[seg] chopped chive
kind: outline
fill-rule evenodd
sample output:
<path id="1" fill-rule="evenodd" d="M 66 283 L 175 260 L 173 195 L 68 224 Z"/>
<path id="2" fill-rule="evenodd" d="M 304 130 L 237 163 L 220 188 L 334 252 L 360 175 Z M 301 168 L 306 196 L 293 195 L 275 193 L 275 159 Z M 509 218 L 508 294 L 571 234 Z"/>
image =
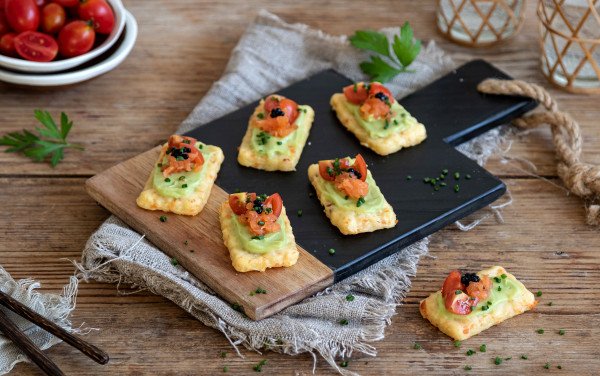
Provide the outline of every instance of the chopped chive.
<path id="1" fill-rule="evenodd" d="M 444 187 L 448 185 L 444 182 L 441 182 L 440 185 L 442 187 Z"/>
<path id="2" fill-rule="evenodd" d="M 455 293 L 457 295 L 459 295 L 463 293 L 463 291 L 461 290 L 456 290 Z"/>
<path id="3" fill-rule="evenodd" d="M 160 167 L 158 168 L 162 167 L 162 163 L 157 163 L 157 167 Z"/>
<path id="4" fill-rule="evenodd" d="M 506 274 L 502 274 L 501 277 L 502 279 L 506 279 L 507 277 L 507 275 Z"/>
<path id="5" fill-rule="evenodd" d="M 494 281 L 497 283 L 500 283 L 501 281 L 502 280 L 498 277 L 494 277 Z"/>
<path id="6" fill-rule="evenodd" d="M 262 372 L 262 367 L 267 364 L 267 360 L 266 359 L 262 359 L 258 364 L 253 367 L 253 370 L 256 372 Z"/>
<path id="7" fill-rule="evenodd" d="M 345 326 L 349 324 L 347 323 L 349 323 L 347 319 L 341 319 L 339 322 L 339 324 Z"/>
<path id="8" fill-rule="evenodd" d="M 302 217 L 303 212 L 302 209 L 299 209 L 297 212 L 297 216 L 300 217 Z"/>
<path id="9" fill-rule="evenodd" d="M 550 364 L 549 363 L 545 363 L 545 366 L 544 364 L 543 368 L 548 369 L 550 368 Z"/>
<path id="10" fill-rule="evenodd" d="M 541 328 L 536 331 L 538 334 L 544 334 L 544 329 Z"/>
<path id="11" fill-rule="evenodd" d="M 459 186 L 457 183 L 455 186 L 454 184 L 454 190 L 455 192 L 459 192 L 460 187 Z"/>
<path id="12" fill-rule="evenodd" d="M 465 365 L 464 368 L 465 371 L 469 371 L 472 370 L 472 367 L 468 365 Z"/>
<path id="13" fill-rule="evenodd" d="M 263 119 L 264 117 L 264 113 L 260 112 L 262 113 L 258 113 L 257 116 L 259 119 Z"/>
<path id="14" fill-rule="evenodd" d="M 226 358 L 227 354 L 227 352 L 223 351 L 220 353 L 220 357 L 222 358 Z"/>
<path id="15" fill-rule="evenodd" d="M 502 291 L 502 290 L 501 286 L 498 286 L 497 291 Z"/>
<path id="16" fill-rule="evenodd" d="M 440 187 L 439 189 L 439 186 L 435 186 L 434 189 L 434 191 L 439 191 Z"/>
<path id="17" fill-rule="evenodd" d="M 181 188 L 185 188 L 184 189 L 188 187 L 188 184 L 184 183 L 186 184 L 182 184 Z"/>
<path id="18" fill-rule="evenodd" d="M 459 180 L 460 178 L 460 174 L 459 172 L 455 172 L 454 175 L 455 180 Z"/>
<path id="19" fill-rule="evenodd" d="M 358 207 L 362 206 L 365 202 L 365 201 L 364 197 L 361 196 L 357 201 L 357 202 L 356 206 Z"/>
<path id="20" fill-rule="evenodd" d="M 177 179 L 180 181 L 181 181 L 185 180 L 185 176 L 181 176 Z"/>
<path id="21" fill-rule="evenodd" d="M 471 175 L 470 174 L 466 174 L 465 177 L 467 180 L 470 179 L 471 179 Z"/>
<path id="22" fill-rule="evenodd" d="M 282 141 L 277 141 L 277 145 L 282 145 L 283 144 Z"/>
<path id="23" fill-rule="evenodd" d="M 262 240 L 264 239 L 264 235 L 256 235 L 258 236 L 254 236 L 250 239 L 257 240 Z"/>
<path id="24" fill-rule="evenodd" d="M 163 215 L 159 217 L 159 219 L 161 222 L 165 222 L 167 221 L 167 217 L 164 215 Z"/>
<path id="25" fill-rule="evenodd" d="M 412 178 L 412 176 L 411 175 L 407 175 L 406 178 L 406 180 L 411 180 Z"/>
<path id="26" fill-rule="evenodd" d="M 424 183 L 429 183 L 430 182 L 430 178 L 429 177 L 425 177 L 423 180 Z"/>
<path id="27" fill-rule="evenodd" d="M 466 355 L 469 356 L 470 356 L 476 353 L 477 352 L 471 349 L 470 349 L 466 351 Z"/>
<path id="28" fill-rule="evenodd" d="M 340 364 L 340 366 L 345 368 L 346 367 L 348 366 L 348 361 L 342 361 Z"/>
<path id="29" fill-rule="evenodd" d="M 482 312 L 483 311 L 487 311 L 489 308 L 489 306 L 485 305 L 481 307 Z"/>
<path id="30" fill-rule="evenodd" d="M 485 352 L 487 351 L 487 347 L 486 344 L 482 344 L 479 349 L 480 352 Z"/>
<path id="31" fill-rule="evenodd" d="M 355 299 L 354 295 L 350 294 L 349 293 L 346 297 L 346 301 L 354 301 Z"/>
<path id="32" fill-rule="evenodd" d="M 177 259 L 173 257 L 170 261 L 173 266 L 177 266 L 179 264 Z"/>
<path id="33" fill-rule="evenodd" d="M 414 342 L 413 349 L 420 350 L 418 349 L 422 349 L 422 347 L 418 342 Z"/>
<path id="34" fill-rule="evenodd" d="M 223 372 L 225 373 L 228 372 L 229 369 L 228 366 L 224 366 L 223 368 Z"/>
<path id="35" fill-rule="evenodd" d="M 261 220 L 262 221 L 259 221 L 257 222 L 259 226 L 264 226 L 265 224 L 265 222 Z"/>
<path id="36" fill-rule="evenodd" d="M 454 342 L 454 347 L 459 348 L 461 347 L 462 343 L 462 342 L 457 340 L 455 341 Z"/>
<path id="37" fill-rule="evenodd" d="M 446 175 L 448 174 L 448 169 L 443 169 L 442 172 L 445 176 Z"/>
<path id="38" fill-rule="evenodd" d="M 546 305 L 550 306 L 553 306 L 553 302 L 550 302 Z"/>
<path id="39" fill-rule="evenodd" d="M 526 360 L 528 359 L 528 356 L 524 354 L 522 356 L 521 354 L 521 359 Z"/>
<path id="40" fill-rule="evenodd" d="M 542 291 L 540 290 L 541 291 L 537 291 L 536 296 L 541 297 L 542 295 Z"/>
<path id="41" fill-rule="evenodd" d="M 335 249 L 331 248 L 328 250 L 328 252 L 330 255 L 334 255 L 335 253 Z"/>
<path id="42" fill-rule="evenodd" d="M 496 357 L 494 360 L 494 364 L 497 365 L 503 364 L 502 363 L 503 359 L 499 357 Z"/>
<path id="43" fill-rule="evenodd" d="M 164 181 L 165 182 L 169 183 L 170 181 L 171 183 L 171 179 L 169 178 L 165 178 Z"/>
<path id="44" fill-rule="evenodd" d="M 562 336 L 563 335 L 567 332 L 563 329 L 560 329 L 558 332 L 558 334 Z"/>

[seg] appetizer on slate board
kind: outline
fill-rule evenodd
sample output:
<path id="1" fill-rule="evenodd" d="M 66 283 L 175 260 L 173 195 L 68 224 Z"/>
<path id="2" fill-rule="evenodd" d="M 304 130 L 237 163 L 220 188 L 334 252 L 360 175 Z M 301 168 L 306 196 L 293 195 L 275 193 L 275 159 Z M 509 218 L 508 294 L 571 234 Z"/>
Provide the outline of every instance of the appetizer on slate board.
<path id="1" fill-rule="evenodd" d="M 503 268 L 499 266 L 494 266 L 476 273 L 462 273 L 456 270 L 451 272 L 446 279 L 441 290 L 434 293 L 420 303 L 420 311 L 422 316 L 443 332 L 456 340 L 465 340 L 496 324 L 529 310 L 533 309 L 537 304 L 533 294 L 520 282 Z"/>
<path id="2" fill-rule="evenodd" d="M 233 266 L 238 272 L 259 271 L 264 271 L 268 268 L 293 266 L 297 261 L 299 256 L 290 222 L 283 205 L 281 196 L 277 193 L 270 195 L 243 192 L 229 195 L 228 201 L 223 202 L 220 209 L 220 222 L 224 242 L 229 251 Z"/>
<path id="3" fill-rule="evenodd" d="M 390 91 L 378 82 L 366 83 L 361 82 L 344 87 L 343 93 L 336 93 L 331 98 L 330 103 L 338 118 L 343 125 L 358 138 L 362 145 L 371 149 L 381 155 L 388 155 L 407 147 L 414 146 L 422 142 L 427 137 L 425 126 L 412 117 L 406 109 L 395 100 Z"/>
<path id="4" fill-rule="evenodd" d="M 299 160 L 310 131 L 314 118 L 314 111 L 310 106 L 298 104 L 292 100 L 278 95 L 270 95 L 258 104 L 250 118 L 247 130 L 243 138 L 238 155 L 238 162 L 242 165 L 268 171 L 294 171 Z"/>
<path id="5" fill-rule="evenodd" d="M 359 153 L 353 160 L 349 157 L 341 159 L 319 161 L 319 163 L 310 165 L 308 171 L 309 179 L 314 187 L 326 214 L 333 224 L 345 235 L 376 231 L 381 229 L 394 227 L 398 221 L 391 205 L 387 202 L 368 169 L 364 159 Z"/>
<path id="6" fill-rule="evenodd" d="M 136 201 L 141 208 L 152 210 L 159 210 L 186 215 L 197 215 L 205 206 L 225 155 L 219 147 L 204 144 L 191 137 L 172 135 L 167 144 L 163 145 L 157 162 L 143 190 L 138 197 Z"/>

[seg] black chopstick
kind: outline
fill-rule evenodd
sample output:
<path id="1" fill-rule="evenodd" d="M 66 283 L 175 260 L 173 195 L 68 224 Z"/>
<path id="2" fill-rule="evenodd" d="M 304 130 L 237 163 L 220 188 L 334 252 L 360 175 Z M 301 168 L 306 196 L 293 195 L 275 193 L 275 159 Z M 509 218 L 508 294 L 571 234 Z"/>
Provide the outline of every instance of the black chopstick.
<path id="1" fill-rule="evenodd" d="M 47 331 L 74 347 L 93 360 L 100 364 L 106 364 L 109 360 L 108 354 L 99 348 L 75 336 L 51 321 L 42 316 L 0 290 L 0 304 Z"/>
<path id="2" fill-rule="evenodd" d="M 64 376 L 64 374 L 52 360 L 45 355 L 8 317 L 1 309 L 0 311 L 0 329 L 4 334 L 7 337 L 14 343 L 37 365 L 48 375 L 55 376 Z"/>

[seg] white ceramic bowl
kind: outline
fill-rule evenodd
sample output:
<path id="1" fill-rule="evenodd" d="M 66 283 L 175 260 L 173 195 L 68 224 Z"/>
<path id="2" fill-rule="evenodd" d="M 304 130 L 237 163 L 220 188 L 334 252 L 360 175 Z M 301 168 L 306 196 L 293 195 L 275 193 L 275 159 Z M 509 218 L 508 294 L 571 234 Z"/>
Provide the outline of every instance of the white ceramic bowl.
<path id="1" fill-rule="evenodd" d="M 115 25 L 113 30 L 103 43 L 92 50 L 82 55 L 66 59 L 48 62 L 34 62 L 18 58 L 8 57 L 0 54 L 0 67 L 22 72 L 43 73 L 55 72 L 69 69 L 75 67 L 96 57 L 107 51 L 118 39 L 124 28 L 126 19 L 125 10 L 121 0 L 107 0 L 113 9 L 115 16 Z"/>
<path id="2" fill-rule="evenodd" d="M 0 81 L 11 83 L 19 85 L 40 87 L 43 86 L 60 86 L 69 85 L 85 81 L 103 74 L 113 69 L 123 62 L 133 48 L 137 37 L 138 29 L 136 20 L 128 11 L 124 11 L 126 24 L 123 34 L 122 41 L 116 47 L 113 52 L 101 57 L 101 61 L 91 66 L 75 68 L 67 72 L 49 73 L 45 74 L 27 73 L 19 73 L 12 71 L 0 69 Z"/>

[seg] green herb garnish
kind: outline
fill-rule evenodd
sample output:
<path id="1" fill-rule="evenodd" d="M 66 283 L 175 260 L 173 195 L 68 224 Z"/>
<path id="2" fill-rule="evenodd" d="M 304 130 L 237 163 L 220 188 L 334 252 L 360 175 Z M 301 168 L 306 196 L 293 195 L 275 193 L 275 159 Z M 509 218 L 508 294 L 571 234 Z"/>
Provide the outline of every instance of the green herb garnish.
<path id="1" fill-rule="evenodd" d="M 454 186 L 454 190 L 455 192 L 459 192 L 460 188 L 458 184 L 457 184 L 455 185 Z"/>
<path id="2" fill-rule="evenodd" d="M 223 372 L 225 373 L 228 372 L 229 369 L 228 366 L 224 366 L 223 368 Z"/>
<path id="3" fill-rule="evenodd" d="M 537 297 L 541 297 L 542 295 L 542 291 L 540 290 L 538 291 L 537 291 L 536 295 Z"/>
<path id="4" fill-rule="evenodd" d="M 535 331 L 539 334 L 544 334 L 544 329 L 541 329 L 541 328 Z"/>
<path id="5" fill-rule="evenodd" d="M 165 182 L 169 183 L 170 181 L 171 183 L 171 179 L 169 178 L 165 178 L 164 181 Z"/>
<path id="6" fill-rule="evenodd" d="M 334 255 L 335 253 L 335 249 L 331 248 L 328 250 L 328 252 L 330 255 Z"/>
<path id="7" fill-rule="evenodd" d="M 406 178 L 406 180 L 412 180 L 412 176 L 411 175 L 407 175 Z"/>
<path id="8" fill-rule="evenodd" d="M 422 347 L 418 342 L 414 342 L 413 348 L 417 350 L 422 349 Z"/>
<path id="9" fill-rule="evenodd" d="M 349 293 L 346 297 L 346 301 L 354 301 L 355 299 L 354 295 L 350 294 Z"/>
<path id="10" fill-rule="evenodd" d="M 360 63 L 360 67 L 363 72 L 368 75 L 374 80 L 384 83 L 391 80 L 400 73 L 409 72 L 407 68 L 416 58 L 420 52 L 421 48 L 421 41 L 414 39 L 413 31 L 409 23 L 406 21 L 400 30 L 400 36 L 395 35 L 391 44 L 385 34 L 371 30 L 358 30 L 350 38 L 350 43 L 355 47 L 360 49 L 374 52 L 379 55 L 370 55 L 370 61 L 365 61 Z M 390 46 L 393 53 L 390 53 Z"/>
<path id="11" fill-rule="evenodd" d="M 60 128 L 55 122 L 49 112 L 40 110 L 34 110 L 34 116 L 44 127 L 35 127 L 36 134 L 26 130 L 19 132 L 11 132 L 4 135 L 0 140 L 0 145 L 9 147 L 4 152 L 22 153 L 33 160 L 37 162 L 45 161 L 50 156 L 50 163 L 53 168 L 63 159 L 65 148 L 71 148 L 83 151 L 83 147 L 76 144 L 67 143 L 67 137 L 73 125 L 65 113 L 61 112 L 60 124 Z"/>
<path id="12" fill-rule="evenodd" d="M 339 324 L 345 326 L 349 324 L 347 323 L 349 323 L 347 319 L 341 319 L 339 322 Z"/>
<path id="13" fill-rule="evenodd" d="M 477 352 L 471 349 L 469 349 L 468 351 L 467 349 L 466 355 L 469 356 L 470 356 L 476 353 Z"/>
<path id="14" fill-rule="evenodd" d="M 465 371 L 469 371 L 472 370 L 472 367 L 468 365 L 465 365 L 464 368 Z"/>
<path id="15" fill-rule="evenodd" d="M 179 264 L 177 259 L 174 256 L 170 261 L 173 266 L 177 266 Z"/>
<path id="16" fill-rule="evenodd" d="M 485 352 L 487 351 L 487 347 L 486 344 L 482 344 L 479 349 L 480 352 Z"/>
<path id="17" fill-rule="evenodd" d="M 358 207 L 362 206 L 365 202 L 365 201 L 364 197 L 360 197 L 357 201 L 357 202 L 356 206 Z"/>
<path id="18" fill-rule="evenodd" d="M 159 219 L 161 222 L 165 222 L 167 221 L 167 217 L 165 215 L 161 215 L 159 218 Z"/>
<path id="19" fill-rule="evenodd" d="M 340 364 L 340 366 L 345 368 L 346 367 L 348 366 L 349 362 L 347 361 L 342 361 Z"/>
<path id="20" fill-rule="evenodd" d="M 262 359 L 258 364 L 253 367 L 253 370 L 256 372 L 262 372 L 262 367 L 267 364 L 267 360 L 266 359 Z"/>
<path id="21" fill-rule="evenodd" d="M 222 358 L 226 358 L 227 354 L 227 352 L 223 351 L 220 353 L 220 357 Z"/>
<path id="22" fill-rule="evenodd" d="M 188 187 L 188 184 L 182 184 L 181 188 L 185 189 L 186 188 Z"/>
<path id="23" fill-rule="evenodd" d="M 266 145 L 271 137 L 267 132 L 261 132 L 257 134 L 257 141 L 259 145 Z"/>
<path id="24" fill-rule="evenodd" d="M 548 369 L 550 368 L 550 364 L 549 363 L 545 363 L 545 366 L 544 364 L 543 368 Z"/>
<path id="25" fill-rule="evenodd" d="M 257 116 L 257 118 L 262 119 L 264 119 L 264 113 L 260 112 L 262 113 L 258 113 Z"/>
<path id="26" fill-rule="evenodd" d="M 257 240 L 262 240 L 264 239 L 264 235 L 257 235 L 255 236 L 254 236 L 250 239 Z"/>
<path id="27" fill-rule="evenodd" d="M 562 336 L 563 335 L 567 332 L 563 329 L 560 329 L 558 332 L 558 334 Z"/>
<path id="28" fill-rule="evenodd" d="M 522 356 L 521 354 L 521 359 L 526 360 L 528 359 L 528 356 L 524 354 Z"/>
<path id="29" fill-rule="evenodd" d="M 454 347 L 459 348 L 461 347 L 462 343 L 461 341 L 455 340 L 454 343 Z"/>
<path id="30" fill-rule="evenodd" d="M 302 217 L 303 212 L 302 209 L 299 209 L 297 212 L 297 216 L 300 217 Z"/>
<path id="31" fill-rule="evenodd" d="M 497 365 L 503 364 L 502 363 L 503 359 L 499 357 L 496 357 L 494 360 L 494 364 Z"/>

